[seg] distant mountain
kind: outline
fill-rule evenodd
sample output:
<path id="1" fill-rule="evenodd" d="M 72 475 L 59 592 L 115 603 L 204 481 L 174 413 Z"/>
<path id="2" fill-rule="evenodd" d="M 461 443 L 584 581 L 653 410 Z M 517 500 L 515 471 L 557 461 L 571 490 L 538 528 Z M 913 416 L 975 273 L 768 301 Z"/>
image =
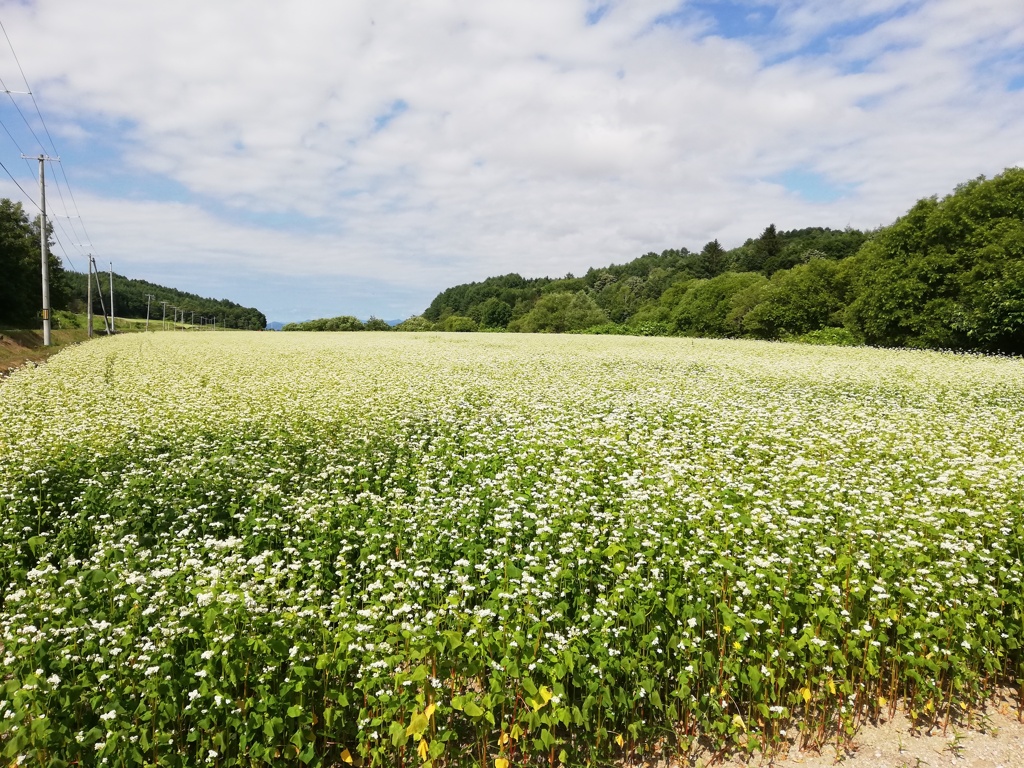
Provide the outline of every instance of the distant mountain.
<path id="1" fill-rule="evenodd" d="M 266 326 L 267 330 L 281 331 L 285 324 L 285 323 L 277 321 L 271 321 L 273 322 L 268 322 Z"/>

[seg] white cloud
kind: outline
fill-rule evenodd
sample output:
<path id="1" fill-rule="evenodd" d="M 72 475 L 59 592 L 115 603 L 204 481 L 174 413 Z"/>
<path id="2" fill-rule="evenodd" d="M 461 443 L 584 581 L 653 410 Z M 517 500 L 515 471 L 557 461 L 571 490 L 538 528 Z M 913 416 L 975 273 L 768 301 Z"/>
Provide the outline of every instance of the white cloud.
<path id="1" fill-rule="evenodd" d="M 774 38 L 724 39 L 705 27 L 653 23 L 680 3 L 661 0 L 612 1 L 596 25 L 586 23 L 594 2 L 537 0 L 466 3 L 450 0 L 325 3 L 234 0 L 141 4 L 125 0 L 49 1 L 5 9 L 5 25 L 61 142 L 78 161 L 67 172 L 90 186 L 78 199 L 97 249 L 130 265 L 229 262 L 240 270 L 345 275 L 390 283 L 421 310 L 437 290 L 458 282 L 510 271 L 557 275 L 682 245 L 694 248 L 715 237 L 732 246 L 774 221 L 782 228 L 815 225 L 872 227 L 892 220 L 922 195 L 946 192 L 965 178 L 998 172 L 1024 154 L 1024 107 L 1003 90 L 1024 36 L 1024 8 L 1010 0 L 902 2 L 898 0 L 786 0 L 778 2 Z M 815 172 L 853 192 L 832 203 L 810 202 L 772 179 L 795 167 Z M 363 307 L 311 308 L 310 314 L 374 311 L 374 296 Z M 148 189 L 152 179 L 166 178 L 174 191 Z M 104 172 L 120 180 L 114 192 L 100 184 Z M 0 59 L 0 72 L 9 80 L 12 65 Z"/>

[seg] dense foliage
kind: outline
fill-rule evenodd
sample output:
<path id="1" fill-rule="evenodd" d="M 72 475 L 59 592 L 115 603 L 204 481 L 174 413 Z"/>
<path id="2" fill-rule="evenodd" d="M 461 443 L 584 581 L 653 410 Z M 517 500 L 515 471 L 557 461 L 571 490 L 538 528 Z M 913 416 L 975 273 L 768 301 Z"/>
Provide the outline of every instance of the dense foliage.
<path id="1" fill-rule="evenodd" d="M 202 316 L 211 324 L 215 316 L 218 327 L 253 330 L 261 330 L 266 327 L 267 319 L 258 309 L 245 307 L 225 299 L 204 298 L 194 294 L 136 279 L 132 279 L 113 273 L 115 310 L 118 317 L 142 319 L 147 316 L 147 300 L 149 316 L 154 320 L 162 321 L 164 316 L 163 301 L 183 312 L 187 322 L 199 325 Z M 77 312 L 85 312 L 87 299 L 87 274 L 67 271 L 65 279 L 66 292 L 70 299 L 69 308 Z M 108 273 L 100 273 L 100 286 L 107 302 L 109 280 Z M 94 312 L 101 313 L 99 291 L 94 284 Z M 173 309 L 167 309 L 168 323 L 173 319 Z"/>
<path id="2" fill-rule="evenodd" d="M 38 217 L 30 219 L 20 203 L 4 198 L 0 200 L 0 323 L 0 327 L 11 325 L 21 325 L 40 317 L 42 302 L 41 279 L 41 250 Z M 50 302 L 52 308 L 63 308 L 68 301 L 63 286 L 63 268 L 59 259 L 50 251 L 47 256 L 51 287 Z"/>
<path id="3" fill-rule="evenodd" d="M 1013 168 L 990 180 L 980 178 L 962 185 L 946 199 L 926 198 L 891 226 L 870 234 L 851 229 L 812 228 L 779 232 L 773 224 L 738 248 L 726 250 L 714 239 L 695 254 L 683 249 L 648 254 L 624 265 L 589 270 L 584 277 L 526 279 L 514 274 L 446 289 L 408 329 L 466 330 L 489 329 L 535 332 L 583 332 L 775 339 L 842 339 L 846 342 L 1024 354 L 1024 169 Z"/>
<path id="4" fill-rule="evenodd" d="M 42 368 L 18 372 L 0 388 L 0 751 L 7 762 L 36 766 L 284 766 L 622 765 L 628 757 L 691 756 L 697 748 L 755 750 L 795 737 L 815 745 L 903 702 L 914 718 L 946 720 L 974 704 L 995 686 L 1024 678 L 1024 491 L 1020 483 L 1024 367 L 1004 358 L 689 339 L 409 334 L 167 334 L 106 338 L 63 352 Z"/>
<path id="5" fill-rule="evenodd" d="M 854 285 L 848 315 L 849 325 L 859 331 L 868 342 L 889 345 L 975 349 L 1024 354 L 1024 169 L 1012 169 L 989 181 L 980 178 L 958 187 L 954 194 L 941 201 L 932 198 L 919 201 L 907 215 L 883 231 L 852 260 L 849 271 Z"/>
<path id="6" fill-rule="evenodd" d="M 373 316 L 365 323 L 353 316 L 340 316 L 331 318 L 310 320 L 311 321 L 288 323 L 280 329 L 286 331 L 327 331 L 331 332 L 346 331 L 384 331 L 391 330 L 391 326 L 385 321 Z"/>

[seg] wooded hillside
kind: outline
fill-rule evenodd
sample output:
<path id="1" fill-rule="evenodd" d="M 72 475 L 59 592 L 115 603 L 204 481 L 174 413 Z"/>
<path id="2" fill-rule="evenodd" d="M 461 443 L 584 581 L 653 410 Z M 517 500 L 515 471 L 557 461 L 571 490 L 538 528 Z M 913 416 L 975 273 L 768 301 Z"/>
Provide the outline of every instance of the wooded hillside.
<path id="1" fill-rule="evenodd" d="M 575 332 L 813 340 L 821 342 L 970 350 L 1015 354 L 1024 353 L 1024 169 L 1012 168 L 988 181 L 983 176 L 959 186 L 947 198 L 925 197 L 893 224 L 873 232 L 815 227 L 781 232 L 771 225 L 739 247 L 726 251 L 715 239 L 694 253 L 685 248 L 649 253 L 622 265 L 591 269 L 582 277 L 526 279 L 515 273 L 455 286 L 440 293 L 422 315 L 398 326 L 399 330 L 502 330 L 528 332 Z"/>

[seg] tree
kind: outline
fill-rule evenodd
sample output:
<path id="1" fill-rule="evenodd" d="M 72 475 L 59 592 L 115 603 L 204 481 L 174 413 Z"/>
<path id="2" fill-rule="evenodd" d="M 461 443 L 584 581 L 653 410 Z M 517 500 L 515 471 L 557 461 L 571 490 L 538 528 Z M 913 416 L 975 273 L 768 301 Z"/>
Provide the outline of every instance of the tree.
<path id="1" fill-rule="evenodd" d="M 434 324 L 421 315 L 417 315 L 409 318 L 396 326 L 394 330 L 408 332 L 415 332 L 430 331 L 434 329 Z"/>
<path id="2" fill-rule="evenodd" d="M 474 332 L 478 330 L 478 323 L 470 317 L 457 315 L 450 315 L 441 322 L 442 329 L 447 332 Z"/>
<path id="3" fill-rule="evenodd" d="M 490 297 L 480 305 L 480 322 L 484 327 L 493 328 L 506 328 L 512 317 L 512 308 L 509 304 L 497 297 Z"/>
<path id="4" fill-rule="evenodd" d="M 738 271 L 761 272 L 769 276 L 782 266 L 780 258 L 782 253 L 783 243 L 779 236 L 774 224 L 770 224 L 762 233 L 758 239 L 750 242 L 738 252 L 735 267 Z"/>
<path id="5" fill-rule="evenodd" d="M 735 336 L 740 334 L 741 328 L 734 322 L 730 322 L 729 314 L 737 307 L 736 298 L 751 287 L 768 282 L 762 275 L 750 272 L 727 272 L 714 278 L 692 281 L 671 312 L 671 320 L 677 332 L 684 335 L 699 336 Z"/>
<path id="6" fill-rule="evenodd" d="M 726 251 L 716 239 L 705 244 L 701 252 L 697 257 L 694 264 L 694 273 L 697 278 L 710 278 L 715 277 L 726 270 L 728 259 Z"/>
<path id="7" fill-rule="evenodd" d="M 42 305 L 39 220 L 31 221 L 20 203 L 4 198 L 0 200 L 0 321 L 9 324 L 24 324 L 39 316 Z M 52 308 L 63 308 L 67 302 L 63 269 L 60 261 L 49 248 L 48 263 L 50 283 L 50 302 Z"/>
<path id="8" fill-rule="evenodd" d="M 962 185 L 941 201 L 934 197 L 922 199 L 904 216 L 872 238 L 844 267 L 849 270 L 854 297 L 845 315 L 849 328 L 873 345 L 968 349 L 1021 354 L 1024 350 L 1024 269 L 1024 169 L 1012 168 L 988 181 L 983 176 Z"/>
<path id="9" fill-rule="evenodd" d="M 517 330 L 527 332 L 548 332 L 561 333 L 577 330 L 581 330 L 608 322 L 607 316 L 587 293 L 558 292 L 543 295 L 526 315 L 510 326 L 510 330 Z"/>
<path id="10" fill-rule="evenodd" d="M 741 319 L 742 328 L 747 334 L 766 339 L 774 339 L 783 336 L 799 335 L 827 327 L 842 325 L 842 310 L 846 307 L 847 285 L 842 278 L 840 266 L 835 262 L 818 258 L 786 270 L 776 272 L 767 284 L 761 284 L 757 289 L 757 301 Z"/>

